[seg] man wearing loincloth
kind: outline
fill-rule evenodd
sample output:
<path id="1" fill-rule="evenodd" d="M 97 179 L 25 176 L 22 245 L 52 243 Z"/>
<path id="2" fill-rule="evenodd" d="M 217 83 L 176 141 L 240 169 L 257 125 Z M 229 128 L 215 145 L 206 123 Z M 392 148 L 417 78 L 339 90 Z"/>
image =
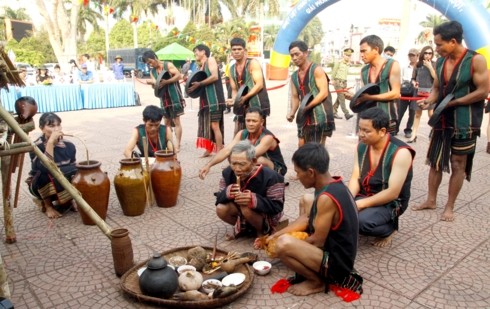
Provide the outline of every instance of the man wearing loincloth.
<path id="1" fill-rule="evenodd" d="M 188 89 L 189 93 L 196 91 L 199 87 L 204 87 L 199 100 L 198 127 L 198 136 L 196 144 L 197 148 L 205 149 L 205 151 L 202 157 L 207 157 L 213 152 L 218 152 L 223 146 L 224 125 L 223 118 L 223 112 L 225 108 L 225 100 L 223 87 L 220 76 L 221 75 L 215 58 L 210 56 L 210 49 L 206 45 L 200 44 L 193 49 L 196 61 L 200 63 L 200 70 L 206 72 L 207 78 L 199 82 L 194 82 Z"/>
<path id="2" fill-rule="evenodd" d="M 441 56 L 436 62 L 436 75 L 430 95 L 427 99 L 417 101 L 418 106 L 426 110 L 433 104 L 438 104 L 449 94 L 455 95 L 443 111 L 439 121 L 434 125 L 427 155 L 427 162 L 430 167 L 428 182 L 429 189 L 426 201 L 412 208 L 414 210 L 435 209 L 438 189 L 441 183 L 443 171 L 451 172 L 448 189 L 448 199 L 441 217 L 442 221 L 454 221 L 454 204 L 463 184 L 465 178 L 470 182 L 473 159 L 475 152 L 477 136 L 480 136 L 480 131 L 483 115 L 484 100 L 487 96 L 489 91 L 489 79 L 485 57 L 467 48 L 462 45 L 463 35 L 462 25 L 456 21 L 450 21 L 437 26 L 433 31 L 436 50 Z"/>

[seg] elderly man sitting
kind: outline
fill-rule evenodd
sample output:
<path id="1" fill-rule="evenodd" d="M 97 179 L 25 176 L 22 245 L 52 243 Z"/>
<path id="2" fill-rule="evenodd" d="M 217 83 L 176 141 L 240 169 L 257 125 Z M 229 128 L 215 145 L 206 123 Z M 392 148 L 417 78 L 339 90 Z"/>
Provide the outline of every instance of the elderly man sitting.
<path id="1" fill-rule="evenodd" d="M 252 236 L 269 234 L 274 231 L 283 213 L 285 195 L 284 177 L 275 171 L 261 164 L 257 165 L 257 161 L 254 146 L 252 146 L 249 140 L 239 141 L 231 150 L 229 158 L 230 166 L 224 169 L 222 173 L 222 177 L 219 184 L 219 191 L 216 195 L 216 212 L 219 218 L 231 225 L 235 226 L 233 235 L 227 235 L 227 239 L 232 239 L 246 235 Z"/>

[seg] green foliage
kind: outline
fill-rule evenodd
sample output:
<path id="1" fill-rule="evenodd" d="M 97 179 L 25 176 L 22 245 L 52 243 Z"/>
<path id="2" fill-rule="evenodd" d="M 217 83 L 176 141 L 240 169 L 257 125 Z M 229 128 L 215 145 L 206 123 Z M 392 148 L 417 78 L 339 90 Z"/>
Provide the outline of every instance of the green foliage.
<path id="1" fill-rule="evenodd" d="M 310 52 L 309 59 L 313 62 L 319 64 L 321 63 L 321 59 L 322 59 L 321 53 L 317 52 Z"/>
<path id="2" fill-rule="evenodd" d="M 109 34 L 109 40 L 110 48 L 113 49 L 133 47 L 134 46 L 133 41 L 133 30 L 131 24 L 126 19 L 120 19 L 114 26 L 111 30 Z"/>
<path id="3" fill-rule="evenodd" d="M 324 36 L 324 34 L 321 21 L 318 17 L 316 17 L 311 20 L 301 32 L 298 37 L 298 40 L 302 40 L 303 41 L 311 48 L 315 45 L 321 43 L 321 41 Z"/>
<path id="4" fill-rule="evenodd" d="M 263 42 L 263 46 L 264 50 L 270 50 L 272 49 L 276 39 L 278 33 L 280 29 L 280 25 L 269 25 L 264 27 Z"/>
<path id="5" fill-rule="evenodd" d="M 34 36 L 24 38 L 19 42 L 12 39 L 7 42 L 6 48 L 7 50 L 12 49 L 16 56 L 16 62 L 25 62 L 30 64 L 34 66 L 39 66 L 45 63 L 57 62 L 57 59 L 51 46 L 49 40 L 48 35 L 46 31 L 37 31 Z"/>
<path id="6" fill-rule="evenodd" d="M 86 42 L 87 43 L 79 43 L 78 48 L 79 54 L 89 53 L 87 54 L 101 53 L 105 54 L 105 32 L 103 29 L 99 29 L 99 31 L 93 31 L 90 35 Z"/>
<path id="7" fill-rule="evenodd" d="M 138 42 L 140 47 L 143 47 L 154 48 L 155 44 L 161 40 L 162 36 L 159 30 L 155 28 L 154 24 L 151 22 L 146 22 L 139 26 L 137 30 L 138 32 Z M 158 50 L 157 48 L 155 51 Z"/>

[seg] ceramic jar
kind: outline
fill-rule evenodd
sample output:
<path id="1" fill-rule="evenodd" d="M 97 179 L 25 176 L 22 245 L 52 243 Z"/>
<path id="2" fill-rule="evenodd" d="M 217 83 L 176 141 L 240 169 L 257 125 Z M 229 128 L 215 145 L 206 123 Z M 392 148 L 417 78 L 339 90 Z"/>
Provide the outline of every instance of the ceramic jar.
<path id="1" fill-rule="evenodd" d="M 155 151 L 155 162 L 153 163 L 150 171 L 152 188 L 158 207 L 171 207 L 176 205 L 180 187 L 182 172 L 179 162 L 178 162 L 174 153 L 163 150 Z"/>
<path id="2" fill-rule="evenodd" d="M 103 221 L 106 218 L 109 200 L 110 190 L 110 180 L 106 173 L 100 170 L 101 162 L 93 160 L 85 161 L 77 163 L 77 172 L 70 183 L 80 192 L 83 198 L 99 216 Z M 86 225 L 95 225 L 95 222 L 79 207 L 79 211 L 82 221 Z"/>
<path id="3" fill-rule="evenodd" d="M 129 237 L 129 230 L 122 228 L 111 230 L 111 246 L 113 258 L 115 272 L 118 277 L 122 276 L 125 273 L 132 267 L 134 263 L 133 258 L 133 254 L 132 245 L 131 241 Z"/>
<path id="4" fill-rule="evenodd" d="M 167 261 L 156 252 L 147 264 L 147 268 L 144 270 L 139 279 L 140 288 L 144 295 L 163 298 L 169 298 L 178 290 L 178 278 L 174 269 L 167 266 Z"/>
<path id="5" fill-rule="evenodd" d="M 147 200 L 147 191 L 149 184 L 149 177 L 147 172 L 143 171 L 140 158 L 134 158 L 130 159 L 124 159 L 120 160 L 120 168 L 114 179 L 114 184 L 119 202 L 125 216 L 138 216 L 144 213 L 145 207 Z"/>

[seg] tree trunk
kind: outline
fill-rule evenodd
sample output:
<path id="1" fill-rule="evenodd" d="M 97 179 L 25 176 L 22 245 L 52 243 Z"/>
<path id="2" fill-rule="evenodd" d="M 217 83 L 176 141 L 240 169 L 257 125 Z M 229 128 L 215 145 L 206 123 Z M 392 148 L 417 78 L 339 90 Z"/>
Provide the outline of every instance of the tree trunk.
<path id="1" fill-rule="evenodd" d="M 137 27 L 136 22 L 134 22 L 132 23 L 133 31 L 133 36 L 134 48 L 138 48 L 138 40 Z"/>
<path id="2" fill-rule="evenodd" d="M 57 58 L 59 64 L 62 66 L 63 70 L 67 70 L 69 66 L 68 62 L 71 59 L 76 59 L 77 53 L 77 30 L 78 18 L 80 7 L 80 0 L 71 0 L 70 3 L 71 7 L 70 16 L 66 11 L 63 0 L 50 0 L 52 1 L 35 0 L 38 11 L 44 20 L 46 29 L 48 33 L 50 43 Z M 46 3 L 51 3 L 50 12 L 46 7 Z"/>

